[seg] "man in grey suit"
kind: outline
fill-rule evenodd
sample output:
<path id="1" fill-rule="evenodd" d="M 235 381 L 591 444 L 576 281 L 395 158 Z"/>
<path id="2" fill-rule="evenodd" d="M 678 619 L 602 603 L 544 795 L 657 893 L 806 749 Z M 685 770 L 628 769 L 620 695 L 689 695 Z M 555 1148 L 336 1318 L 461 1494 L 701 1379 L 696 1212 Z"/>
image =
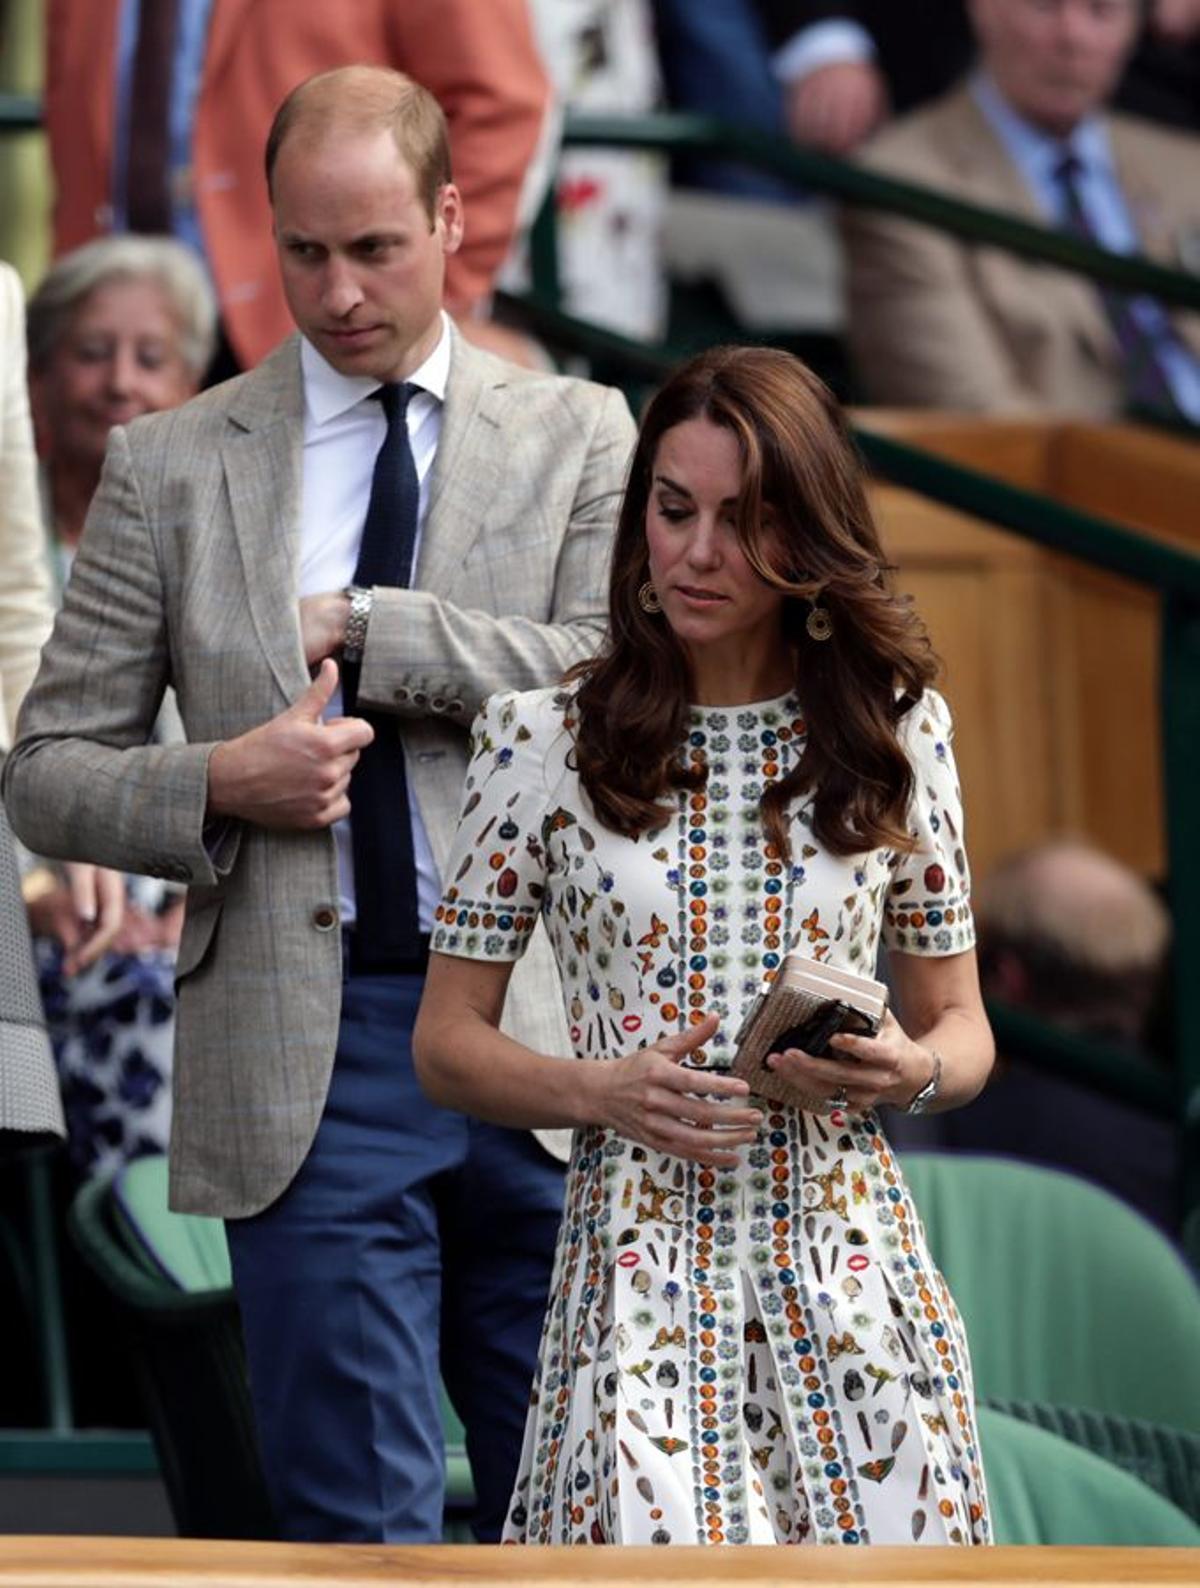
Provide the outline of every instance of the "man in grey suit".
<path id="1" fill-rule="evenodd" d="M 440 310 L 444 264 L 464 231 L 441 112 L 429 94 L 399 74 L 356 66 L 308 80 L 280 107 L 267 150 L 276 239 L 289 304 L 300 331 L 255 370 L 175 410 L 115 431 L 62 613 L 23 714 L 3 782 L 14 825 L 33 848 L 187 882 L 189 907 L 181 945 L 171 1180 L 175 1207 L 226 1218 L 268 1482 L 285 1537 L 423 1541 L 440 1537 L 442 1486 L 438 1361 L 465 1422 L 480 1503 L 477 1532 L 496 1537 L 515 1469 L 562 1192 L 558 1168 L 530 1135 L 481 1126 L 428 1104 L 415 1083 L 409 1051 L 430 921 L 457 812 L 471 716 L 494 689 L 546 685 L 600 637 L 608 548 L 634 427 L 621 396 L 589 383 L 520 371 L 464 344 Z M 509 1000 L 511 1026 L 544 1051 L 568 1052 L 557 981 L 543 952 Z M 152 747 L 148 734 L 166 684 L 173 684 L 189 743 Z"/>

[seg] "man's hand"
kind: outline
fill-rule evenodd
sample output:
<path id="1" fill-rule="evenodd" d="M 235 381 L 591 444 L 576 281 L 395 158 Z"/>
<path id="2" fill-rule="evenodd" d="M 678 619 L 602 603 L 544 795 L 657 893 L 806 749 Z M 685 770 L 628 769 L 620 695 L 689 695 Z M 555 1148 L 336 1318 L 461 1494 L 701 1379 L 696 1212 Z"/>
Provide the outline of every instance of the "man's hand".
<path id="1" fill-rule="evenodd" d="M 342 648 L 351 602 L 342 590 L 303 597 L 300 601 L 300 623 L 306 661 L 310 669 L 317 667 L 325 658 L 334 656 Z"/>
<path id="2" fill-rule="evenodd" d="M 208 763 L 208 816 L 233 816 L 265 827 L 302 830 L 326 828 L 349 814 L 348 784 L 360 753 L 373 739 L 373 729 L 362 719 L 350 717 L 320 720 L 338 684 L 338 664 L 325 658 L 315 679 L 293 705 L 256 729 L 217 746 Z"/>
<path id="3" fill-rule="evenodd" d="M 88 864 L 71 862 L 65 866 L 66 881 L 37 897 L 28 906 L 30 931 L 36 936 L 52 937 L 63 949 L 63 973 L 71 977 L 94 963 L 113 943 L 121 927 L 126 901 L 124 879 L 120 873 Z"/>
<path id="4" fill-rule="evenodd" d="M 785 95 L 785 112 L 790 135 L 796 143 L 844 157 L 854 152 L 886 118 L 891 108 L 886 81 L 877 66 L 868 61 L 843 61 L 820 67 L 788 86 Z"/>

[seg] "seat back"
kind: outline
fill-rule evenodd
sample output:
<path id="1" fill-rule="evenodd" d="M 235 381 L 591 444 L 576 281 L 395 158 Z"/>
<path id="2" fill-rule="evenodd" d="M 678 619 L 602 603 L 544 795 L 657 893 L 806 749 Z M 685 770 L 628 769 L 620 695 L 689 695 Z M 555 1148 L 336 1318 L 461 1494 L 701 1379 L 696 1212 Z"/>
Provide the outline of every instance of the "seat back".
<path id="1" fill-rule="evenodd" d="M 1152 1489 L 1111 1463 L 1030 1423 L 1021 1421 L 982 1405 L 977 1409 L 980 1440 L 991 1508 L 993 1536 L 997 1545 L 1200 1546 L 1200 1526 Z"/>
<path id="2" fill-rule="evenodd" d="M 70 1209 L 69 1228 L 82 1256 L 115 1299 L 128 1328 L 149 1426 L 178 1531 L 184 1537 L 269 1540 L 278 1537 L 261 1469 L 238 1311 L 230 1288 L 211 1288 L 190 1292 L 180 1289 L 161 1263 L 129 1243 L 129 1225 L 119 1223 L 112 1180 L 99 1176 L 79 1189 Z"/>
<path id="3" fill-rule="evenodd" d="M 1200 1434 L 1200 1291 L 1192 1274 L 1166 1238 L 1120 1200 L 1093 1185 L 1057 1171 L 998 1158 L 918 1153 L 904 1155 L 902 1166 L 935 1258 L 946 1279 L 967 1325 L 977 1397 L 1047 1402 L 1147 1420 Z"/>
<path id="4" fill-rule="evenodd" d="M 1200 1435 L 1146 1421 L 1039 1402 L 989 1402 L 995 1410 L 1042 1428 L 1113 1463 L 1158 1492 L 1200 1525 Z"/>

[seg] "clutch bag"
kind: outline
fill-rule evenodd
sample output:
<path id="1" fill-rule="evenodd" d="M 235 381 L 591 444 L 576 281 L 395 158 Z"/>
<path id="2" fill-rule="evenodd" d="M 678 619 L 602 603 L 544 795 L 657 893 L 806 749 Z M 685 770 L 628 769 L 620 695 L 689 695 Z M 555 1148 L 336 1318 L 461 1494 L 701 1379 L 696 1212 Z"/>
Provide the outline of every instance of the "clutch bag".
<path id="1" fill-rule="evenodd" d="M 764 1064 L 768 1055 L 796 1047 L 816 1057 L 827 1055 L 829 1039 L 840 1031 L 870 1037 L 878 1031 L 887 1008 L 887 990 L 884 984 L 794 952 L 786 957 L 773 979 L 750 1008 L 736 1036 L 732 1072 L 746 1080 L 754 1094 L 779 1103 L 810 1111 L 824 1111 L 828 1106 L 828 1096 L 808 1092 L 782 1079 Z"/>

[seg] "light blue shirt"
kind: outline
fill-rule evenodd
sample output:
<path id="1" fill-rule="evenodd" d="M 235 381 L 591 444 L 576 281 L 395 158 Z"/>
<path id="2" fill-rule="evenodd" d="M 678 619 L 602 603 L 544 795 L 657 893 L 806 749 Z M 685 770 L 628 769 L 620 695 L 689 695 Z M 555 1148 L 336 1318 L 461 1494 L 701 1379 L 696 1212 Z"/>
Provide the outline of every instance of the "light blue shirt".
<path id="1" fill-rule="evenodd" d="M 191 180 L 194 115 L 203 71 L 209 21 L 213 0 L 179 0 L 172 70 L 169 123 L 173 234 L 204 257 L 204 248 Z M 115 231 L 127 230 L 127 208 L 125 186 L 130 129 L 130 109 L 141 0 L 123 0 L 119 16 L 116 59 L 113 194 L 113 223 Z"/>
<path id="2" fill-rule="evenodd" d="M 1078 166 L 1075 184 L 1083 211 L 1098 242 L 1108 250 L 1126 255 L 1141 252 L 1141 243 L 1119 180 L 1107 128 L 1099 117 L 1090 117 L 1078 125 L 1067 140 L 1059 140 L 1038 129 L 1017 114 L 987 73 L 977 72 L 970 86 L 975 102 L 1021 176 L 1047 222 L 1062 228 L 1068 223 L 1063 188 L 1055 174 L 1066 156 L 1073 156 Z M 1200 362 L 1176 337 L 1165 309 L 1152 298 L 1141 296 L 1133 300 L 1133 311 L 1144 333 L 1154 342 L 1160 364 L 1180 410 L 1192 421 L 1200 424 Z"/>

